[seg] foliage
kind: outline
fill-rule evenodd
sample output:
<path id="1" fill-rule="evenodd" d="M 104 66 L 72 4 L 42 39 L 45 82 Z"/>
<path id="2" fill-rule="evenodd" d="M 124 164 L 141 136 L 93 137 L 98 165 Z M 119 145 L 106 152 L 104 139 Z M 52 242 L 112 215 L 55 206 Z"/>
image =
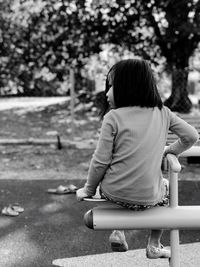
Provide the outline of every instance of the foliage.
<path id="1" fill-rule="evenodd" d="M 171 110 L 184 113 L 190 112 L 192 104 L 188 96 L 187 86 L 189 65 L 189 58 L 192 56 L 200 41 L 200 1 L 192 0 L 187 1 L 183 0 L 177 1 L 173 0 L 163 1 L 153 0 L 155 1 L 148 1 L 144 3 L 145 9 L 145 14 L 147 18 L 147 23 L 153 27 L 156 38 L 155 39 L 156 44 L 159 46 L 163 56 L 165 57 L 168 69 L 172 74 L 172 92 L 170 97 L 164 102 Z"/>
<path id="2" fill-rule="evenodd" d="M 66 94 L 69 88 L 69 68 L 75 66 L 78 73 L 85 62 L 84 61 L 88 54 L 101 51 L 97 45 L 94 46 L 92 41 L 87 41 L 88 31 L 81 31 L 81 25 L 82 7 L 84 1 L 80 4 L 75 5 L 75 1 L 62 1 L 48 0 L 44 1 L 40 0 L 35 1 L 31 0 L 26 0 L 22 1 L 16 0 L 10 0 L 6 6 L 6 13 L 4 16 L 5 8 L 5 4 L 1 4 L 1 16 L 3 23 L 2 32 L 4 36 L 2 37 L 1 58 L 5 60 L 1 64 L 1 76 L 3 76 L 1 87 L 5 93 L 14 92 L 13 87 L 15 87 L 16 93 L 28 95 L 37 95 L 41 94 L 45 95 L 58 94 Z"/>
<path id="3" fill-rule="evenodd" d="M 144 58 L 149 60 L 155 64 L 161 64 L 160 59 L 165 59 L 165 66 L 172 75 L 172 94 L 165 104 L 175 111 L 184 112 L 189 112 L 192 105 L 188 97 L 187 86 L 189 60 L 200 41 L 200 1 L 194 0 L 179 0 L 181 1 L 172 0 L 164 1 L 158 0 L 136 1 L 138 0 L 126 1 L 120 1 L 116 0 L 111 3 L 104 1 L 96 1 L 96 6 L 99 13 L 103 15 L 108 14 L 102 23 L 108 25 L 107 33 L 108 42 L 125 47 Z"/>
<path id="4" fill-rule="evenodd" d="M 1 24 L 0 39 L 0 94 L 14 93 L 28 95 L 49 95 L 68 94 L 70 85 L 69 76 L 69 68 L 74 68 L 76 77 L 76 91 L 85 91 L 91 82 L 87 79 L 83 79 L 83 68 L 88 61 L 90 56 L 101 52 L 105 44 L 113 44 L 113 49 L 119 52 L 126 50 L 131 51 L 135 55 L 150 60 L 154 66 L 166 66 L 171 73 L 174 68 L 187 70 L 189 60 L 200 40 L 200 1 L 194 0 L 182 0 L 178 1 L 172 0 L 149 0 L 145 1 L 135 0 L 115 0 L 111 1 L 99 0 L 85 0 L 81 1 L 69 0 L 0 0 L 0 20 Z"/>

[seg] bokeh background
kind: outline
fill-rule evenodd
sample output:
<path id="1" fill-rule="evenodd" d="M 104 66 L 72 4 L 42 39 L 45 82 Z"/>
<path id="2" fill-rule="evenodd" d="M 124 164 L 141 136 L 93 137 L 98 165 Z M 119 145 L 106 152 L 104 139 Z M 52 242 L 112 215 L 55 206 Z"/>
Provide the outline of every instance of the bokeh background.
<path id="1" fill-rule="evenodd" d="M 77 99 L 89 102 L 96 94 L 104 89 L 105 74 L 112 65 L 118 60 L 131 57 L 142 57 L 150 62 L 157 78 L 159 89 L 165 104 L 175 111 L 185 113 L 190 113 L 193 107 L 198 108 L 200 95 L 200 1 L 196 0 L 149 0 L 145 1 L 137 0 L 114 0 L 110 1 L 100 0 L 9 0 L 5 1 L 0 0 L 0 96 L 65 96 L 70 94 L 71 81 L 70 76 L 70 70 L 73 71 Z"/>

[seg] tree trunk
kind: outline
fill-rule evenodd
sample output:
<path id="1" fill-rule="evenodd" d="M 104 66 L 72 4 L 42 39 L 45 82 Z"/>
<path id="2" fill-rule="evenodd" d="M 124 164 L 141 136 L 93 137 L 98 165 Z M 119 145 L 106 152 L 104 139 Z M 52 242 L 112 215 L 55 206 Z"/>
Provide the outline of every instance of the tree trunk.
<path id="1" fill-rule="evenodd" d="M 174 68 L 172 72 L 172 89 L 170 97 L 164 102 L 164 106 L 165 105 L 171 109 L 173 111 L 183 113 L 189 113 L 192 107 L 192 103 L 190 100 L 188 96 L 187 86 L 188 74 L 188 70 L 178 69 Z"/>

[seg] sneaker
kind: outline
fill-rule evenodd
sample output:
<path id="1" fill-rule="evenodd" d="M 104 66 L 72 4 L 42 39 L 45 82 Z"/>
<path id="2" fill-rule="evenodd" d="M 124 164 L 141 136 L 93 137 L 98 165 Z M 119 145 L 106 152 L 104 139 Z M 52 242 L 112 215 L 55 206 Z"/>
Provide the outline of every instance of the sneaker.
<path id="1" fill-rule="evenodd" d="M 125 236 L 123 231 L 119 231 L 115 230 L 116 231 L 113 231 L 109 238 L 109 243 L 110 241 L 112 251 L 119 252 L 124 252 L 128 250 L 128 245 L 126 241 Z"/>
<path id="2" fill-rule="evenodd" d="M 152 259 L 165 258 L 169 258 L 171 257 L 171 253 L 169 249 L 164 248 L 162 244 L 160 247 L 157 247 L 148 245 L 146 250 L 146 254 L 147 258 Z"/>

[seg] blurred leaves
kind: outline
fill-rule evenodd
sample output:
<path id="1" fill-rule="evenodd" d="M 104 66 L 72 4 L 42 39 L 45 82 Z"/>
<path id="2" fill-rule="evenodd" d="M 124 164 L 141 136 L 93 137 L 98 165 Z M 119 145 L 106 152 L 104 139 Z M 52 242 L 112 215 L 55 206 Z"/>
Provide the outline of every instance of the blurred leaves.
<path id="1" fill-rule="evenodd" d="M 194 0 L 182 0 L 178 1 L 172 0 L 149 0 L 145 1 L 135 0 L 115 0 L 111 1 L 99 0 L 84 0 L 80 1 L 70 0 L 7 0 L 0 3 L 0 95 L 10 93 L 29 95 L 50 95 L 67 94 L 69 89 L 69 68 L 74 67 L 77 82 L 75 90 L 81 90 L 83 85 L 81 71 L 91 56 L 102 51 L 104 44 L 113 44 L 118 49 L 127 49 L 135 54 L 149 60 L 156 65 L 166 62 L 168 67 L 187 68 L 189 58 L 197 46 L 200 40 L 200 1 Z"/>

